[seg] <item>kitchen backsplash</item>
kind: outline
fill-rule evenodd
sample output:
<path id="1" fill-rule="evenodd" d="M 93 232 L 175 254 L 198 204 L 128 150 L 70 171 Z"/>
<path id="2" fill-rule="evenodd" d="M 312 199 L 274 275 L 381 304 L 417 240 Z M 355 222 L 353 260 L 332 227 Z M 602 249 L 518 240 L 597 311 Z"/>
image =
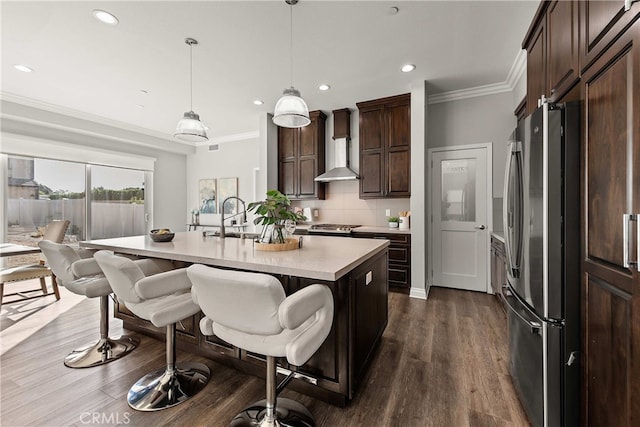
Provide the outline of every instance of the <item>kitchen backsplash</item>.
<path id="1" fill-rule="evenodd" d="M 388 226 L 386 210 L 390 209 L 390 216 L 398 216 L 399 211 L 409 211 L 410 202 L 408 198 L 402 199 L 370 199 L 364 200 L 359 198 L 359 181 L 337 181 L 327 183 L 325 189 L 326 193 L 325 200 L 293 201 L 291 206 L 303 208 L 308 207 L 318 211 L 318 216 L 308 219 L 315 223 L 327 223 L 350 224 L 373 226 Z"/>

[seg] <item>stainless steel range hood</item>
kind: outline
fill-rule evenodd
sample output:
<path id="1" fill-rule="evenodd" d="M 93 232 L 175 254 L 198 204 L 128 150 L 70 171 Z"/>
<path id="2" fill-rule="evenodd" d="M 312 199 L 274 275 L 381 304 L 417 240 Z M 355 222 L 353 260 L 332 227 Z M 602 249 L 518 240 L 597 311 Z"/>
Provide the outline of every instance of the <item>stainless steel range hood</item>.
<path id="1" fill-rule="evenodd" d="M 349 138 L 339 138 L 334 141 L 335 147 L 335 167 L 327 172 L 316 177 L 314 181 L 325 182 L 348 180 L 355 180 L 359 179 L 358 174 L 349 168 Z"/>

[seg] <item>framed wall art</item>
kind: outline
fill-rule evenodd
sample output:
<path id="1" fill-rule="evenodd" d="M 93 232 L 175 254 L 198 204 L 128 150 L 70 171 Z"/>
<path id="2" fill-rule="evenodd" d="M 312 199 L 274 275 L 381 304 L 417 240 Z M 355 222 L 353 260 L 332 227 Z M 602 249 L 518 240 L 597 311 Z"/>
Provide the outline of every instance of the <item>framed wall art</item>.
<path id="1" fill-rule="evenodd" d="M 218 212 L 217 207 L 217 202 L 218 200 L 216 188 L 216 179 L 200 179 L 199 182 L 199 210 L 201 214 L 214 214 Z"/>
<path id="2" fill-rule="evenodd" d="M 218 178 L 218 212 L 222 212 L 222 204 L 226 198 L 233 196 L 237 197 L 238 193 L 238 180 L 237 176 L 232 178 Z M 227 215 L 238 214 L 238 202 L 235 198 L 231 200 L 229 200 L 225 206 L 225 216 Z"/>

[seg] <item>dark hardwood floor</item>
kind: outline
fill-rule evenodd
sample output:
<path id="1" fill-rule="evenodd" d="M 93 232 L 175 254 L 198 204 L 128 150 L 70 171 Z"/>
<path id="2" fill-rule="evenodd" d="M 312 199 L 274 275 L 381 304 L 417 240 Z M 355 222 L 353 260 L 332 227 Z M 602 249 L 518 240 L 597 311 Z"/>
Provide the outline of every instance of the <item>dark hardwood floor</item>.
<path id="1" fill-rule="evenodd" d="M 339 408 L 288 390 L 282 395 L 301 401 L 315 416 L 319 426 L 527 426 L 528 422 L 513 388 L 508 369 L 505 315 L 492 295 L 432 287 L 428 301 L 411 299 L 405 294 L 390 293 L 389 323 L 369 372 L 354 400 L 345 408 Z M 101 367 L 77 370 L 66 368 L 62 361 L 70 350 L 98 338 L 98 300 L 87 299 L 74 306 L 4 353 L 0 359 L 0 425 L 7 427 L 22 426 L 84 426 L 88 425 L 177 426 L 225 426 L 245 406 L 264 397 L 264 381 L 203 358 L 179 352 L 178 361 L 195 360 L 208 364 L 212 373 L 211 381 L 202 392 L 188 402 L 167 410 L 151 413 L 136 412 L 127 406 L 126 397 L 127 389 L 146 372 L 164 366 L 164 344 L 142 335 L 140 347 L 127 357 Z M 112 320 L 111 325 L 112 335 L 122 332 L 119 320 Z"/>

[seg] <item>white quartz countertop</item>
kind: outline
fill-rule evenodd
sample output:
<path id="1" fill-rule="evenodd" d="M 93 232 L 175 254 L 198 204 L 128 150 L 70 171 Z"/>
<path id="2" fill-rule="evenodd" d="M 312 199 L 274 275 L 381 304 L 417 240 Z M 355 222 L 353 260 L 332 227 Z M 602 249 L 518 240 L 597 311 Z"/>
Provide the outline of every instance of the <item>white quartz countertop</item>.
<path id="1" fill-rule="evenodd" d="M 273 252 L 255 250 L 252 239 L 204 237 L 201 232 L 177 232 L 171 242 L 154 242 L 148 235 L 86 241 L 80 242 L 80 246 L 88 248 L 110 250 L 120 253 L 233 268 L 259 272 L 288 275 L 321 280 L 336 281 L 362 263 L 387 248 L 389 244 L 389 240 L 359 239 L 347 239 L 339 237 L 317 236 L 300 236 L 303 240 L 302 248 L 290 251 Z"/>
<path id="2" fill-rule="evenodd" d="M 492 233 L 491 231 L 491 236 L 495 237 L 495 238 L 503 243 L 505 243 L 504 233 L 501 231 L 493 231 Z"/>

